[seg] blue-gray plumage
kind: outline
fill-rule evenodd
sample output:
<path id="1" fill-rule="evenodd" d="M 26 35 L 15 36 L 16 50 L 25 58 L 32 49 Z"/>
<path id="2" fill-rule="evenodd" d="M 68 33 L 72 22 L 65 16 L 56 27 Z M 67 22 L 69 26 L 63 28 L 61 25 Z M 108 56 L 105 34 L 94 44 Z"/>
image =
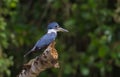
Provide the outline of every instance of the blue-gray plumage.
<path id="1" fill-rule="evenodd" d="M 61 28 L 57 22 L 53 22 L 49 24 L 48 27 L 48 31 L 43 37 L 39 39 L 32 49 L 27 53 L 24 55 L 24 57 L 31 53 L 32 52 L 37 51 L 35 50 L 39 50 L 43 48 L 48 46 L 48 45 L 54 41 L 57 35 L 57 32 L 61 31 L 66 32 L 68 32 L 68 30 Z"/>

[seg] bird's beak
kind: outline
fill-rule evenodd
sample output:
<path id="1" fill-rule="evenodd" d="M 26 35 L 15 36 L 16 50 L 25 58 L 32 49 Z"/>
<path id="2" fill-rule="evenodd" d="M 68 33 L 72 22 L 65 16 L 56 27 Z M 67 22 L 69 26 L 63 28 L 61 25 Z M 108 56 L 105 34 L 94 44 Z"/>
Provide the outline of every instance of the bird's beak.
<path id="1" fill-rule="evenodd" d="M 65 32 L 69 32 L 69 31 L 63 28 L 59 27 L 58 29 L 57 27 L 57 31 Z"/>

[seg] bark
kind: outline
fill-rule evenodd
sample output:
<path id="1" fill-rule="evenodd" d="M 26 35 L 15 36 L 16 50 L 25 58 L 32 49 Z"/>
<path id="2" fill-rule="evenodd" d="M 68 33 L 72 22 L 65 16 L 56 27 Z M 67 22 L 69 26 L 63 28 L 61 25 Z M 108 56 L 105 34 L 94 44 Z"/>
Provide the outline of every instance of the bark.
<path id="1" fill-rule="evenodd" d="M 25 63 L 22 70 L 17 77 L 37 77 L 39 74 L 41 72 L 48 68 L 54 67 L 55 68 L 59 68 L 58 58 L 58 54 L 56 49 L 54 48 L 55 42 L 51 43 L 43 53 L 35 58 L 31 60 L 26 64 Z"/>

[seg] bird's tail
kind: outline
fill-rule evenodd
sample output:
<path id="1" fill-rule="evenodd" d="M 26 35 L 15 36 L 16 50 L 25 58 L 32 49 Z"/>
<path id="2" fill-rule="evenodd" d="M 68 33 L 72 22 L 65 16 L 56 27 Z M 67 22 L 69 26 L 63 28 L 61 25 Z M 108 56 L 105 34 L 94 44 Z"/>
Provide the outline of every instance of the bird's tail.
<path id="1" fill-rule="evenodd" d="M 31 50 L 27 52 L 24 56 L 25 57 L 34 51 Z"/>

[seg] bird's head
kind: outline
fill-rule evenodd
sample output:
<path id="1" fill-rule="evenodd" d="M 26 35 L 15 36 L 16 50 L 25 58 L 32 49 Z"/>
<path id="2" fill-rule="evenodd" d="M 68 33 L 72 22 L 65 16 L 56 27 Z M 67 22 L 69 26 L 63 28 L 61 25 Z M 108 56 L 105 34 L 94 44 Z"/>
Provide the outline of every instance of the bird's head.
<path id="1" fill-rule="evenodd" d="M 56 22 L 52 22 L 48 24 L 48 30 L 53 30 L 57 32 L 61 32 L 59 31 L 63 32 L 67 32 L 69 31 L 59 26 L 60 25 Z"/>

